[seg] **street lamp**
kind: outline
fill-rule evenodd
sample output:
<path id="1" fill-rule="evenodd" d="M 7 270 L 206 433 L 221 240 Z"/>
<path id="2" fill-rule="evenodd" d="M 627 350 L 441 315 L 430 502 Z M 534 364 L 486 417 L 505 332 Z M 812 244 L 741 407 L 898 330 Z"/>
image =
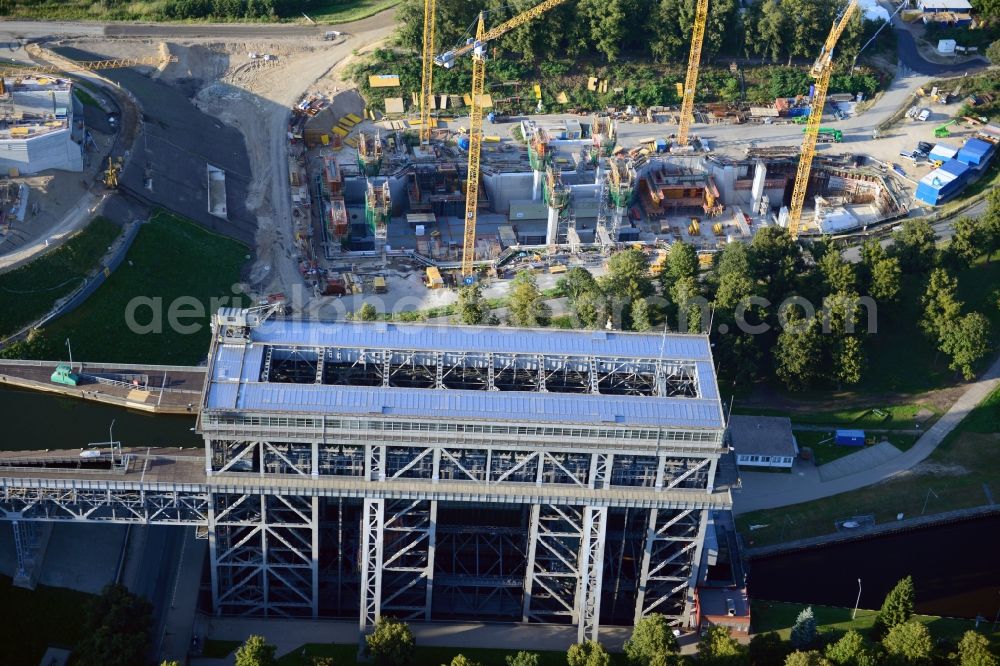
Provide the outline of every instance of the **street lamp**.
<path id="1" fill-rule="evenodd" d="M 862 579 L 858 578 L 858 582 L 859 588 L 856 603 L 852 615 L 852 620 L 854 620 L 857 612 L 861 594 L 861 580 Z"/>

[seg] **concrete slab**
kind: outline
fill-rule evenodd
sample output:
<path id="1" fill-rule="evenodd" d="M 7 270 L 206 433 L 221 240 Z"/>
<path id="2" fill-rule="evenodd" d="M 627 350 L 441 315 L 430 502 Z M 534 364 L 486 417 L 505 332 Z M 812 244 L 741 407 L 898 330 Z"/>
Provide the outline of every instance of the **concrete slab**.
<path id="1" fill-rule="evenodd" d="M 45 556 L 37 582 L 42 585 L 67 588 L 89 593 L 99 593 L 104 586 L 114 580 L 126 527 L 121 525 L 99 524 L 53 523 L 52 531 Z M 5 520 L 0 526 L 0 573 L 12 577 L 16 569 L 16 555 L 11 524 Z"/>
<path id="2" fill-rule="evenodd" d="M 821 480 L 825 481 L 840 478 L 866 470 L 886 462 L 902 454 L 902 452 L 890 443 L 882 442 L 874 446 L 862 450 L 821 466 L 818 469 Z"/>

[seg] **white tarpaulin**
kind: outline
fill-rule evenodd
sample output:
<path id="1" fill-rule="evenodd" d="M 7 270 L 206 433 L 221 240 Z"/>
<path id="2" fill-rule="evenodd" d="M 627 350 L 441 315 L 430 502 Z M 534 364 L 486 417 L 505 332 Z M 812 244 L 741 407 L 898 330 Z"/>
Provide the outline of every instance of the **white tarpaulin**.
<path id="1" fill-rule="evenodd" d="M 881 20 L 888 21 L 890 17 L 889 13 L 885 8 L 878 4 L 877 0 L 859 0 L 858 7 L 865 19 L 875 21 Z"/>

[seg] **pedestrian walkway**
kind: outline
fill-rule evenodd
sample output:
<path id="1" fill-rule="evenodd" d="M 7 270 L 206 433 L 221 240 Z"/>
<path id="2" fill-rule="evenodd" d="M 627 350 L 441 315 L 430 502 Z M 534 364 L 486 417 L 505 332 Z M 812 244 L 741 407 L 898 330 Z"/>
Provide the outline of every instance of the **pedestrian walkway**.
<path id="1" fill-rule="evenodd" d="M 886 462 L 887 462 L 903 453 L 889 442 L 881 442 L 871 447 L 866 448 L 823 465 L 818 468 L 820 479 L 825 482 L 840 478 L 861 472 Z"/>
<path id="2" fill-rule="evenodd" d="M 417 644 L 459 648 L 516 649 L 530 651 L 564 651 L 577 640 L 577 627 L 561 625 L 508 623 L 408 622 Z M 243 641 L 251 634 L 263 635 L 269 643 L 277 646 L 277 656 L 283 656 L 308 643 L 354 644 L 358 642 L 358 622 L 349 620 L 322 620 L 230 617 L 208 618 L 208 638 L 215 640 Z M 620 652 L 624 642 L 631 634 L 631 627 L 600 627 L 600 640 L 609 651 Z M 192 666 L 213 666 L 234 663 L 234 655 L 221 660 L 197 658 L 191 661 Z"/>
<path id="3" fill-rule="evenodd" d="M 733 489 L 734 512 L 739 514 L 811 501 L 859 489 L 885 480 L 922 462 L 959 424 L 966 416 L 1000 384 L 1000 357 L 978 380 L 972 383 L 945 414 L 921 436 L 909 450 L 884 461 L 842 476 L 826 479 L 821 477 L 819 467 L 796 460 L 790 474 L 751 472 L 741 472 L 741 487 Z"/>

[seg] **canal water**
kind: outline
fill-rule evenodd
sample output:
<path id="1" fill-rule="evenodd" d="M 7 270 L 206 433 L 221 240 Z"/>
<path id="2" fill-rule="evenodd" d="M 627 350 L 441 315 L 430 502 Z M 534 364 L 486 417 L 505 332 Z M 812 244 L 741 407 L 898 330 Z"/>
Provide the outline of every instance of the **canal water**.
<path id="1" fill-rule="evenodd" d="M 93 442 L 107 442 L 109 434 L 109 427 L 114 419 L 114 437 L 126 447 L 155 446 L 171 446 L 194 447 L 203 445 L 203 439 L 191 430 L 195 424 L 194 416 L 155 415 L 73 398 L 3 386 L 0 390 L 0 450 L 79 449 Z"/>
<path id="2" fill-rule="evenodd" d="M 899 579 L 911 574 L 914 578 L 917 613 L 972 618 L 980 615 L 992 622 L 1000 610 L 1000 516 L 945 524 L 881 537 L 832 545 L 755 560 L 749 563 L 749 592 L 752 598 L 768 600 L 823 604 L 844 607 L 853 607 L 858 593 L 858 577 L 862 580 L 860 608 L 878 609 L 886 594 Z"/>

